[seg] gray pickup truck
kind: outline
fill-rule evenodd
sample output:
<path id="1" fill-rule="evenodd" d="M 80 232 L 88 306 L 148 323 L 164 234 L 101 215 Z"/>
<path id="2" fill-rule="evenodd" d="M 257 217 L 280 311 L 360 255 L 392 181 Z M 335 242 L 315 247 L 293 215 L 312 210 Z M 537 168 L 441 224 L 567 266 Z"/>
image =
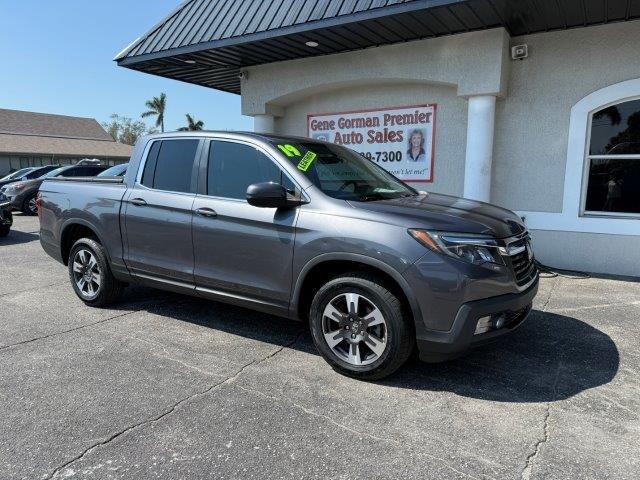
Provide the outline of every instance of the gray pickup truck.
<path id="1" fill-rule="evenodd" d="M 519 217 L 510 211 L 481 202 L 416 191 L 373 162 L 342 146 L 301 138 L 245 133 L 188 132 L 151 135 L 137 142 L 125 178 L 46 179 L 37 198 L 41 244 L 47 253 L 68 267 L 72 287 L 82 301 L 97 308 L 114 302 L 127 284 L 136 283 L 220 301 L 309 322 L 314 344 L 328 363 L 340 373 L 363 379 L 379 379 L 394 372 L 416 351 L 424 361 L 444 361 L 516 328 L 528 316 L 539 283 L 528 232 Z"/>

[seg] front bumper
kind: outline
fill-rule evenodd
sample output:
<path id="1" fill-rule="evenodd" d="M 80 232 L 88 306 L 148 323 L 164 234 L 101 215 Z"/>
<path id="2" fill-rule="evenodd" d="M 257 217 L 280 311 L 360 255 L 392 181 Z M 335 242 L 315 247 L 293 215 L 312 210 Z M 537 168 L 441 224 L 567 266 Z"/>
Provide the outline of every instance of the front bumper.
<path id="1" fill-rule="evenodd" d="M 0 226 L 6 226 L 11 227 L 13 223 L 13 218 L 12 214 L 10 210 L 10 206 L 9 202 L 3 201 L 5 202 L 0 202 Z"/>
<path id="2" fill-rule="evenodd" d="M 466 351 L 474 347 L 491 341 L 498 337 L 513 331 L 524 322 L 531 310 L 532 302 L 538 290 L 538 277 L 524 292 L 507 294 L 464 303 L 458 310 L 450 331 L 423 331 L 418 333 L 417 338 L 420 359 L 427 362 L 436 362 L 451 359 L 459 356 Z M 480 318 L 503 313 L 507 320 L 501 328 L 481 334 L 475 335 L 476 327 Z"/>

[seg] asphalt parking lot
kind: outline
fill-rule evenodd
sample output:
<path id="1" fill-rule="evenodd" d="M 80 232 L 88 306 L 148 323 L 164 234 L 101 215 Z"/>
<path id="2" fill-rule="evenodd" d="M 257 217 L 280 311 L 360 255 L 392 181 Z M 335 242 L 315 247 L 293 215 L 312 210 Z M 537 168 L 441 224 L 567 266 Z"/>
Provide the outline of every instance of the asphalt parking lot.
<path id="1" fill-rule="evenodd" d="M 334 373 L 314 350 L 304 325 L 230 306 L 142 288 L 129 288 L 118 308 L 101 310 L 85 307 L 72 293 L 65 268 L 46 256 L 39 246 L 37 218 L 16 215 L 14 230 L 0 245 L 0 479 L 96 478 L 219 478 L 419 478 L 423 479 L 506 478 L 638 478 L 640 462 L 640 283 L 599 279 L 544 278 L 531 319 L 512 336 L 455 361 L 439 365 L 411 364 L 391 378 L 379 383 L 357 382 Z"/>

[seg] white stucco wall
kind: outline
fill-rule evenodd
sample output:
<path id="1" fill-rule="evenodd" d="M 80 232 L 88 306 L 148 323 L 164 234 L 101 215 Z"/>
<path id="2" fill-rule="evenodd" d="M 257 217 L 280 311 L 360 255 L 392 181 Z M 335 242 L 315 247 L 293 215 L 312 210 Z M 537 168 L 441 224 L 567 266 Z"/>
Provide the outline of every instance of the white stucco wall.
<path id="1" fill-rule="evenodd" d="M 640 77 L 640 21 L 634 21 L 512 38 L 511 45 L 528 44 L 530 55 L 526 60 L 512 62 L 507 97 L 497 102 L 492 191 L 492 202 L 514 210 L 557 212 L 562 211 L 562 203 L 569 123 L 571 108 L 584 97 L 596 90 L 622 81 Z"/>
<path id="2" fill-rule="evenodd" d="M 455 36 L 416 41 L 338 54 L 274 63 L 247 68 L 246 75 L 241 84 L 242 94 L 242 113 L 251 116 L 268 113 L 282 115 L 281 108 L 308 96 L 343 87 L 357 87 L 363 84 L 380 83 L 407 83 L 414 82 L 453 86 L 459 96 L 490 94 L 500 96 L 504 95 L 509 65 L 508 59 L 509 38 L 505 30 L 499 29 L 461 34 Z M 370 105 L 376 106 L 374 97 Z"/>

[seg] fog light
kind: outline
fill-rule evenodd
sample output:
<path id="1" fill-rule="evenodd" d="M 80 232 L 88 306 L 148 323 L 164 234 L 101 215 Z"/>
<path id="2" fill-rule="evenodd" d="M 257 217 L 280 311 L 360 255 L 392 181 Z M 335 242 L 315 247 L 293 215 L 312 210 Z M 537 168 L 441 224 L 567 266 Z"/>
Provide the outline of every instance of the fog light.
<path id="1" fill-rule="evenodd" d="M 486 316 L 479 319 L 475 330 L 474 335 L 485 333 L 492 329 L 492 321 L 490 316 Z"/>
<path id="2" fill-rule="evenodd" d="M 491 331 L 497 330 L 501 328 L 505 325 L 506 319 L 505 315 L 502 313 L 489 316 L 482 317 L 478 320 L 474 335 L 482 334 Z"/>

